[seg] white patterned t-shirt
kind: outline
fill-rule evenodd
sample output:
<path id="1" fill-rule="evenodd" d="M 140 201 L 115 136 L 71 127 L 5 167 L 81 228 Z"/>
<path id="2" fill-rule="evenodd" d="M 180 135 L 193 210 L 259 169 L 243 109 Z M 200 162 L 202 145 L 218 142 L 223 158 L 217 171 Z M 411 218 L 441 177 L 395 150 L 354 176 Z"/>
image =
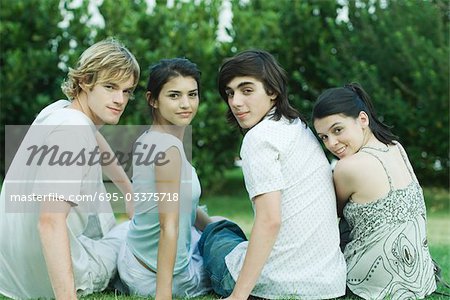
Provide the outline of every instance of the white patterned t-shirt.
<path id="1" fill-rule="evenodd" d="M 339 247 L 339 236 L 335 195 L 330 166 L 319 143 L 311 131 L 298 119 L 291 122 L 284 118 L 278 121 L 271 120 L 267 117 L 245 134 L 241 150 L 242 166 L 246 186 L 250 199 L 262 194 L 274 191 L 281 191 L 281 227 L 271 253 L 251 294 L 255 296 L 274 299 L 281 298 L 323 299 L 344 296 L 346 285 L 346 265 Z M 233 278 L 237 280 L 245 258 L 248 242 L 242 242 L 226 258 L 226 264 Z"/>

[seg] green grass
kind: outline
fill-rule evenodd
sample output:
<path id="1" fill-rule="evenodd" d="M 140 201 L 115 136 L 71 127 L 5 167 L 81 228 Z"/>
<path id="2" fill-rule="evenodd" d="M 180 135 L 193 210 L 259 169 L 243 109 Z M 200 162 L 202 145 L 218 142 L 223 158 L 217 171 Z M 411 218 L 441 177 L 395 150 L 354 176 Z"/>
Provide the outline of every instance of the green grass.
<path id="1" fill-rule="evenodd" d="M 206 205 L 208 214 L 212 216 L 219 215 L 228 218 L 239 225 L 247 236 L 249 236 L 253 222 L 253 211 L 251 203 L 246 192 L 241 170 L 242 169 L 237 168 L 224 173 L 224 181 L 226 181 L 222 190 L 216 195 L 210 195 L 201 199 L 201 204 Z"/>

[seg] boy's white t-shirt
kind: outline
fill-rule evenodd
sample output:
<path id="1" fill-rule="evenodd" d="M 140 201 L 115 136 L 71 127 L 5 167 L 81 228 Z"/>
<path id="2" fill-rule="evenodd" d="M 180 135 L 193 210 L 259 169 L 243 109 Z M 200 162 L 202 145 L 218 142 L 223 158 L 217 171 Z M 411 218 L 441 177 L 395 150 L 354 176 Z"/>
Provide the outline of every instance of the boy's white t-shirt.
<path id="1" fill-rule="evenodd" d="M 339 236 L 335 194 L 333 185 L 331 168 L 318 141 L 310 130 L 298 119 L 291 123 L 286 118 L 276 121 L 266 118 L 245 134 L 241 150 L 242 166 L 246 186 L 250 199 L 262 194 L 274 191 L 281 191 L 281 227 L 271 253 L 251 294 L 255 296 L 274 299 L 286 297 L 308 299 L 322 299 L 339 297 L 345 294 L 346 284 L 346 265 L 339 247 Z M 226 264 L 235 282 L 242 268 L 249 242 L 242 242 L 226 258 Z"/>
<path id="2" fill-rule="evenodd" d="M 46 155 L 39 167 L 35 166 L 40 155 L 35 156 L 32 164 L 26 165 L 31 153 L 27 148 L 31 145 L 58 145 L 58 153 L 53 160 L 57 162 L 60 155 L 67 150 L 75 154 L 84 149 L 86 157 L 97 145 L 95 136 L 96 128 L 90 119 L 79 111 L 68 108 L 70 101 L 60 100 L 43 109 L 29 129 L 9 169 L 2 187 L 0 202 L 0 271 L 0 293 L 11 298 L 50 298 L 54 297 L 43 254 L 37 226 L 39 218 L 39 201 L 22 202 L 18 204 L 10 202 L 12 194 L 41 196 L 54 194 L 65 199 L 73 198 L 72 206 L 67 221 L 75 285 L 81 294 L 88 293 L 105 288 L 113 272 L 107 271 L 101 275 L 97 272 L 89 272 L 90 269 L 99 266 L 111 270 L 114 257 L 118 255 L 111 250 L 99 256 L 100 249 L 111 249 L 106 244 L 95 244 L 91 241 L 100 239 L 114 227 L 115 221 L 110 204 L 106 202 L 77 200 L 75 195 L 90 195 L 106 193 L 102 178 L 101 165 L 87 163 L 49 166 L 50 154 Z"/>

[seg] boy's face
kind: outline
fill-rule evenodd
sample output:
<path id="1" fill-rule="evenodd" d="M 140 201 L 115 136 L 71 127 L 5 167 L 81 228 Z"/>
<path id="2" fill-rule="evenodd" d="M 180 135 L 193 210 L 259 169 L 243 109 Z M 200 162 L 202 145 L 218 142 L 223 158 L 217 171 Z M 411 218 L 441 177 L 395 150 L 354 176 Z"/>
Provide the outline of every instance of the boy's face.
<path id="1" fill-rule="evenodd" d="M 276 94 L 268 95 L 262 82 L 252 77 L 235 77 L 226 85 L 226 91 L 229 106 L 240 127 L 245 128 L 251 128 L 257 124 L 271 109 L 275 105 Z"/>
<path id="2" fill-rule="evenodd" d="M 119 83 L 108 82 L 95 84 L 91 89 L 85 87 L 81 84 L 82 89 L 86 94 L 88 110 L 85 114 L 92 120 L 95 125 L 113 124 L 117 124 L 132 94 L 134 88 L 133 85 L 134 81 L 132 77 L 129 79 Z"/>

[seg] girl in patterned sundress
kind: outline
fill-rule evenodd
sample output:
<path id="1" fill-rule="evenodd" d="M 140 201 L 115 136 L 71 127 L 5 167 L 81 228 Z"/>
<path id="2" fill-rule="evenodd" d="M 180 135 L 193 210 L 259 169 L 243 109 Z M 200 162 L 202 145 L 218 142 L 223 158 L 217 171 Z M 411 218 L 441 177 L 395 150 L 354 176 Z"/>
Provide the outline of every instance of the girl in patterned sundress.
<path id="1" fill-rule="evenodd" d="M 314 126 L 319 137 L 330 152 L 339 159 L 335 167 L 333 176 L 338 204 L 338 214 L 347 221 L 350 229 L 349 241 L 345 247 L 344 254 L 347 265 L 347 286 L 355 294 L 365 299 L 421 299 L 435 291 L 436 287 L 432 261 L 427 244 L 426 229 L 426 210 L 422 191 L 405 151 L 389 127 L 378 120 L 369 96 L 358 84 L 353 83 L 343 87 L 328 89 L 320 95 L 313 109 Z"/>

